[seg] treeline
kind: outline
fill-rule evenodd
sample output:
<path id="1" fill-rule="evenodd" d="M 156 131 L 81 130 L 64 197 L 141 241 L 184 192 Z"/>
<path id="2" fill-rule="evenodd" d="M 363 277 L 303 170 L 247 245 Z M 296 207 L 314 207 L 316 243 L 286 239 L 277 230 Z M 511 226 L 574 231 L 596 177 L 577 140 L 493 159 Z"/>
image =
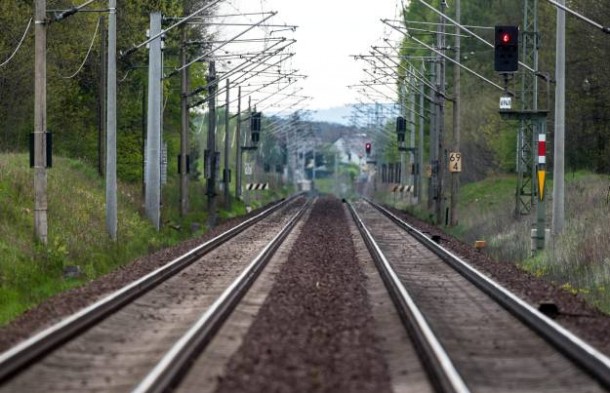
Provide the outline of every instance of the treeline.
<path id="1" fill-rule="evenodd" d="M 567 14 L 566 48 L 566 170 L 588 169 L 599 173 L 610 173 L 610 104 L 605 93 L 610 90 L 610 78 L 607 61 L 610 57 L 610 42 L 608 35 L 578 19 Z M 492 172 L 514 171 L 518 124 L 501 120 L 498 114 L 498 102 L 502 92 L 463 70 L 462 75 L 462 126 L 461 149 L 468 170 L 462 174 L 464 180 L 477 180 Z M 524 2 L 511 0 L 472 0 L 462 2 L 462 24 L 471 26 L 492 27 L 496 25 L 517 25 L 523 30 Z M 555 71 L 556 19 L 556 8 L 546 1 L 539 1 L 538 11 L 540 37 L 539 70 L 554 79 Z M 501 85 L 503 80 L 493 72 L 493 50 L 476 39 L 463 37 L 461 41 L 461 62 L 470 68 Z M 603 24 L 610 20 L 610 2 L 603 0 L 566 1 L 567 6 Z M 554 103 L 554 80 L 550 84 L 550 100 L 547 99 L 547 83 L 539 78 L 539 109 L 550 109 L 548 128 L 549 145 L 547 152 L 552 166 Z M 416 0 L 406 8 L 405 17 L 407 21 L 439 22 L 439 16 Z M 430 55 L 429 51 L 415 48 L 414 41 L 407 38 L 403 41 L 403 55 Z M 451 144 L 451 102 L 447 102 L 445 121 L 446 125 L 446 142 Z M 493 44 L 494 30 L 474 27 L 474 31 Z M 453 95 L 453 66 L 447 63 L 447 93 Z M 409 32 L 421 40 L 431 43 L 435 42 L 435 34 L 413 31 Z M 455 57 L 453 38 L 447 37 L 447 56 Z M 517 74 L 510 88 L 518 90 L 521 75 Z M 455 16 L 454 2 L 448 2 L 447 14 Z M 438 9 L 440 1 L 426 1 Z M 454 34 L 455 28 L 449 23 L 446 30 Z"/>
<path id="2" fill-rule="evenodd" d="M 48 130 L 54 134 L 54 154 L 78 158 L 97 166 L 99 160 L 99 140 L 101 128 L 105 121 L 102 111 L 104 92 L 103 73 L 105 62 L 102 52 L 106 33 L 107 15 L 103 13 L 80 12 L 64 20 L 50 23 L 48 30 L 47 68 Z M 118 175 L 125 180 L 140 180 L 142 168 L 143 116 L 146 112 L 147 52 L 144 48 L 128 56 L 119 56 L 117 67 L 118 87 L 118 123 L 117 127 Z M 34 95 L 34 35 L 32 23 L 20 49 L 9 63 L 0 69 L 0 151 L 27 151 L 29 133 L 33 132 Z M 180 17 L 200 8 L 207 2 L 201 0 L 131 0 L 117 2 L 117 49 L 123 53 L 146 39 L 150 12 L 159 11 L 166 17 Z M 0 1 L 0 64 L 5 61 L 16 48 L 34 12 L 34 2 L 22 0 Z M 170 150 L 177 152 L 180 126 L 180 80 L 178 76 L 164 80 L 164 136 Z M 178 64 L 180 41 L 180 29 L 175 29 L 166 36 L 164 55 L 166 74 Z M 205 66 L 199 63 L 191 67 L 191 85 L 197 87 L 204 83 Z M 54 10 L 68 9 L 80 2 L 60 0 L 48 0 L 49 18 L 53 18 Z M 201 41 L 206 32 L 200 27 L 189 27 L 188 40 Z M 102 1 L 91 4 L 88 9 L 103 9 L 108 2 Z M 193 46 L 191 56 L 202 48 Z"/>

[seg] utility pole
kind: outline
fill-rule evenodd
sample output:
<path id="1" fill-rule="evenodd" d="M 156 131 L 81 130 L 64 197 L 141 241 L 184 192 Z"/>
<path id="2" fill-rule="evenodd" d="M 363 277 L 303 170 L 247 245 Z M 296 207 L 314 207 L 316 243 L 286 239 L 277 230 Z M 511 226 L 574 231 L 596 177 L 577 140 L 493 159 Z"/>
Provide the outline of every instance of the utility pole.
<path id="1" fill-rule="evenodd" d="M 189 67 L 183 67 L 181 73 L 181 116 L 182 114 L 180 144 L 181 148 L 179 161 L 180 173 L 180 210 L 183 217 L 188 213 L 189 207 L 189 155 L 189 133 L 190 125 L 188 100 L 189 86 Z M 185 65 L 187 61 L 187 52 L 186 48 L 187 32 L 186 25 L 182 25 L 182 39 L 180 56 L 181 66 Z"/>
<path id="2" fill-rule="evenodd" d="M 316 172 L 316 150 L 315 139 L 312 147 L 313 153 L 313 160 L 312 175 L 312 179 L 313 185 L 312 183 L 312 188 L 315 188 Z"/>
<path id="3" fill-rule="evenodd" d="M 454 69 L 454 91 L 453 114 L 453 151 L 459 154 L 461 146 L 461 96 L 461 68 L 455 64 Z M 451 188 L 450 211 L 450 225 L 455 227 L 458 223 L 458 211 L 457 211 L 460 175 L 459 172 L 451 172 Z M 458 63 L 461 62 L 461 32 L 459 26 L 456 25 L 455 46 L 455 58 Z M 458 24 L 461 24 L 461 0 L 456 0 L 455 6 L 456 8 L 456 13 L 455 17 Z"/>
<path id="4" fill-rule="evenodd" d="M 398 148 L 400 152 L 400 163 L 401 167 L 399 183 L 403 185 L 407 184 L 407 174 L 406 151 L 404 146 L 404 141 L 401 141 L 399 137 L 398 142 Z M 400 96 L 401 102 L 399 113 L 403 119 L 406 119 L 406 102 L 407 88 L 406 79 L 403 79 L 401 87 L 401 92 Z M 397 132 L 399 131 L 398 127 L 399 127 L 397 122 Z"/>
<path id="5" fill-rule="evenodd" d="M 229 165 L 230 143 L 229 120 L 229 115 L 230 83 L 229 79 L 227 77 L 226 82 L 226 94 L 225 117 L 225 138 L 224 161 L 224 170 L 223 175 L 225 208 L 230 210 L 231 206 L 230 195 L 229 189 L 230 185 L 230 169 Z"/>
<path id="6" fill-rule="evenodd" d="M 544 175 L 546 171 L 546 153 L 539 150 L 545 150 L 546 140 L 546 112 L 542 116 L 528 117 L 521 122 L 525 137 L 529 139 L 531 149 L 530 153 L 531 193 L 531 206 L 536 206 L 536 214 L 535 245 L 532 249 L 541 250 L 545 245 L 546 233 L 545 223 L 546 213 L 544 193 Z M 523 109 L 538 113 L 538 79 L 537 75 L 539 68 L 538 4 L 538 0 L 525 0 L 525 30 L 523 34 L 524 60 L 534 69 L 534 73 L 524 73 L 523 80 L 522 103 Z M 537 146 L 538 155 L 534 153 L 534 146 Z M 537 194 L 538 198 L 534 198 Z"/>
<path id="7" fill-rule="evenodd" d="M 107 118 L 106 177 L 106 220 L 107 230 L 112 240 L 117 240 L 117 202 L 116 147 L 116 98 L 117 94 L 116 75 L 116 0 L 109 0 L 108 41 L 108 45 L 107 104 Z"/>
<path id="8" fill-rule="evenodd" d="M 436 178 L 435 161 L 437 144 L 435 142 L 437 129 L 436 124 L 438 120 L 437 105 L 438 107 L 438 97 L 435 91 L 431 87 L 430 92 L 432 99 L 430 102 L 430 114 L 429 137 L 429 164 L 430 166 L 428 184 L 428 197 L 427 206 L 429 210 L 432 210 L 436 196 Z M 430 77 L 431 85 L 434 86 L 437 84 L 437 66 L 436 62 L 439 59 L 434 59 L 430 68 L 431 72 Z"/>
<path id="9" fill-rule="evenodd" d="M 48 241 L 48 231 L 47 212 L 48 208 L 47 195 L 47 177 L 46 168 L 47 164 L 46 149 L 47 118 L 46 97 L 46 81 L 47 77 L 46 72 L 47 28 L 48 24 L 46 17 L 46 0 L 36 0 L 35 7 L 35 88 L 34 151 L 34 181 L 35 203 L 34 215 L 35 227 L 35 233 L 37 240 L 46 245 Z"/>
<path id="10" fill-rule="evenodd" d="M 410 85 L 409 92 L 410 109 L 409 118 L 410 128 L 409 153 L 409 164 L 403 169 L 406 173 L 408 169 L 409 186 L 415 187 L 417 178 L 416 173 L 413 169 L 415 164 L 415 136 L 416 132 L 415 113 L 415 100 L 416 98 L 414 88 Z M 414 73 L 414 68 L 411 66 L 410 68 L 412 73 Z M 412 191 L 411 196 L 415 195 Z M 411 197 L 411 203 L 413 200 Z"/>
<path id="11" fill-rule="evenodd" d="M 524 118 L 520 120 L 517 151 L 517 163 L 518 181 L 516 195 L 515 216 L 528 215 L 536 204 L 535 196 L 536 160 L 534 149 L 536 137 L 536 125 L 533 119 Z M 538 0 L 524 0 L 524 17 L 520 60 L 533 69 L 533 73 L 526 72 L 522 73 L 521 88 L 521 111 L 537 111 L 538 77 L 534 74 L 538 73 L 538 51 L 539 41 L 537 8 L 538 10 Z"/>
<path id="12" fill-rule="evenodd" d="M 107 89 L 107 66 L 106 62 L 107 54 L 107 36 L 105 19 L 102 15 L 100 18 L 100 47 L 100 72 L 99 99 L 99 123 L 98 127 L 99 131 L 98 138 L 98 172 L 100 176 L 104 176 L 104 169 L 105 163 L 104 159 L 105 153 L 106 119 L 107 107 L 106 103 Z"/>
<path id="13" fill-rule="evenodd" d="M 241 137 L 241 85 L 238 88 L 238 103 L 236 123 L 236 170 L 235 168 L 236 174 L 235 196 L 238 200 L 241 196 L 242 168 L 242 160 Z"/>
<path id="14" fill-rule="evenodd" d="M 161 38 L 160 36 L 149 43 L 149 70 L 148 93 L 148 113 L 146 151 L 145 196 L 145 208 L 147 215 L 157 230 L 160 228 L 160 200 L 161 164 L 160 166 L 161 150 L 161 113 L 162 109 L 161 105 L 162 47 Z M 161 32 L 161 12 L 150 13 L 150 36 L 153 37 L 157 35 Z"/>
<path id="15" fill-rule="evenodd" d="M 217 85 L 215 65 L 215 61 L 210 61 L 208 73 L 208 103 L 209 107 L 208 122 L 208 141 L 205 160 L 206 168 L 208 215 L 208 228 L 213 228 L 216 224 L 216 192 L 215 188 L 216 176 L 216 164 L 217 160 L 216 147 L 216 99 Z"/>
<path id="16" fill-rule="evenodd" d="M 418 165 L 417 174 L 418 172 L 417 183 L 417 194 L 418 202 L 420 202 L 423 197 L 422 186 L 423 188 L 424 154 L 424 144 L 425 122 L 425 85 L 423 77 L 420 82 L 420 86 L 419 103 L 421 114 L 419 118 L 419 122 Z M 422 60 L 421 69 L 421 75 L 424 76 L 426 71 L 425 64 L 425 60 Z"/>
<path id="17" fill-rule="evenodd" d="M 553 177 L 553 202 L 552 231 L 553 235 L 558 235 L 564 230 L 565 222 L 565 202 L 564 187 L 565 163 L 564 159 L 565 147 L 565 11 L 558 7 L 557 12 L 556 60 L 556 77 L 555 112 L 554 160 Z M 558 0 L 558 4 L 565 6 L 565 0 Z"/>
<path id="18" fill-rule="evenodd" d="M 438 102 L 437 111 L 438 114 L 436 123 L 437 129 L 434 142 L 435 146 L 435 165 L 432 172 L 436 174 L 435 191 L 435 223 L 439 225 L 442 221 L 443 199 L 443 176 L 445 171 L 443 158 L 444 154 L 443 147 L 444 125 L 444 103 L 445 81 L 445 58 L 439 54 L 445 52 L 445 20 L 442 15 L 439 27 L 439 33 L 437 39 L 437 44 L 439 52 L 437 59 L 438 80 L 437 98 Z M 441 0 L 441 11 L 444 15 L 446 7 L 446 0 Z"/>
<path id="19" fill-rule="evenodd" d="M 146 174 L 147 170 L 146 165 L 146 148 L 147 126 L 148 119 L 147 118 L 147 104 L 148 92 L 146 84 L 142 83 L 141 110 L 141 158 L 142 156 L 141 164 L 142 170 L 141 193 L 142 197 L 145 198 L 146 192 Z"/>

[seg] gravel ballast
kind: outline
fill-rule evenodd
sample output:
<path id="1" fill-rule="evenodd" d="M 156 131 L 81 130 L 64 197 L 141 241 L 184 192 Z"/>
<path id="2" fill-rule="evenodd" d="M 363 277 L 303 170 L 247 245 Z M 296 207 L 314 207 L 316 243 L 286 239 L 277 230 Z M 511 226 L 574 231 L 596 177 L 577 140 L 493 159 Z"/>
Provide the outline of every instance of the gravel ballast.
<path id="1" fill-rule="evenodd" d="M 364 282 L 365 276 L 359 264 L 345 213 L 339 199 L 323 198 L 315 204 L 309 219 L 306 223 L 257 318 L 250 329 L 242 346 L 229 363 L 226 377 L 221 381 L 217 392 L 375 392 L 379 393 L 391 391 L 387 367 L 378 347 L 371 310 Z"/>
<path id="2" fill-rule="evenodd" d="M 606 355 L 610 357 L 610 316 L 589 304 L 581 296 L 568 292 L 557 285 L 527 272 L 510 262 L 497 261 L 486 254 L 475 249 L 473 245 L 466 244 L 442 231 L 442 229 L 408 215 L 396 209 L 388 208 L 404 220 L 429 236 L 438 236 L 440 244 L 466 260 L 476 268 L 502 285 L 538 309 L 541 304 L 553 304 L 557 307 L 558 313 L 549 314 L 550 317 Z"/>

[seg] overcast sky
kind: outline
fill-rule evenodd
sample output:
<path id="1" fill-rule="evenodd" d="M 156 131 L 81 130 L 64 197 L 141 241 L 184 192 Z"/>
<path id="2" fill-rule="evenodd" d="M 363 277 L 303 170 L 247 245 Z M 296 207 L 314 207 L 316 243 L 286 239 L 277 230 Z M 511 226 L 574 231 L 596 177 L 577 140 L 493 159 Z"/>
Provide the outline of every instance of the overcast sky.
<path id="1" fill-rule="evenodd" d="M 300 93 L 314 98 L 308 102 L 306 109 L 322 109 L 355 103 L 356 93 L 346 86 L 358 84 L 360 80 L 367 79 L 362 71 L 365 64 L 361 61 L 355 61 L 351 55 L 368 53 L 371 45 L 380 43 L 380 39 L 391 33 L 397 36 L 381 22 L 381 18 L 395 19 L 400 0 L 228 0 L 220 11 L 233 11 L 237 9 L 241 12 L 277 11 L 278 15 L 272 19 L 269 23 L 285 23 L 298 26 L 296 32 L 284 34 L 296 39 L 297 43 L 293 45 L 296 54 L 292 61 L 292 68 L 297 69 L 302 73 L 308 75 L 307 79 L 298 83 L 305 89 Z"/>

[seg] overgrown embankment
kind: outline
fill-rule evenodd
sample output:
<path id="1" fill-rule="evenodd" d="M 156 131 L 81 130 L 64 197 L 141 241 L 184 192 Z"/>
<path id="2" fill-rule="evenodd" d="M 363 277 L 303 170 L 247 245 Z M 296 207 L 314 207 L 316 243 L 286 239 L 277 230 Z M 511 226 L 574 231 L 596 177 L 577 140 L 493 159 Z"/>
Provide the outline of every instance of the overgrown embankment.
<path id="1" fill-rule="evenodd" d="M 535 206 L 529 215 L 518 217 L 514 216 L 516 180 L 515 176 L 495 176 L 479 182 L 462 185 L 459 196 L 459 225 L 454 228 L 443 227 L 445 230 L 468 244 L 474 244 L 474 240 L 485 240 L 487 244 L 486 252 L 499 261 L 514 263 L 533 274 L 547 279 L 573 293 L 583 296 L 592 304 L 610 314 L 610 227 L 608 223 L 610 213 L 610 182 L 607 176 L 576 171 L 566 178 L 566 227 L 563 233 L 548 243 L 547 249 L 532 256 L 531 245 L 531 229 L 535 227 Z M 552 196 L 552 183 L 548 182 L 546 190 L 546 227 L 551 228 Z M 418 209 L 407 208 L 414 214 L 426 220 L 428 213 Z M 394 203 L 388 199 L 388 205 Z"/>
<path id="2" fill-rule="evenodd" d="M 28 157 L 24 154 L 0 154 L 0 325 L 4 324 L 50 296 L 103 275 L 140 256 L 173 244 L 202 232 L 202 225 L 190 225 L 196 223 L 206 223 L 200 182 L 192 182 L 191 214 L 183 218 L 178 215 L 177 188 L 170 184 L 164 189 L 163 229 L 158 233 L 142 214 L 141 184 L 119 183 L 118 242 L 112 242 L 106 232 L 105 217 L 105 182 L 93 168 L 80 161 L 58 157 L 54 159 L 54 167 L 48 170 L 48 243 L 46 247 L 36 242 L 34 236 L 34 206 L 33 173 L 28 164 Z M 221 212 L 221 218 L 245 212 L 243 204 L 235 203 L 233 212 Z M 68 277 L 66 272 L 77 268 L 77 277 Z"/>

